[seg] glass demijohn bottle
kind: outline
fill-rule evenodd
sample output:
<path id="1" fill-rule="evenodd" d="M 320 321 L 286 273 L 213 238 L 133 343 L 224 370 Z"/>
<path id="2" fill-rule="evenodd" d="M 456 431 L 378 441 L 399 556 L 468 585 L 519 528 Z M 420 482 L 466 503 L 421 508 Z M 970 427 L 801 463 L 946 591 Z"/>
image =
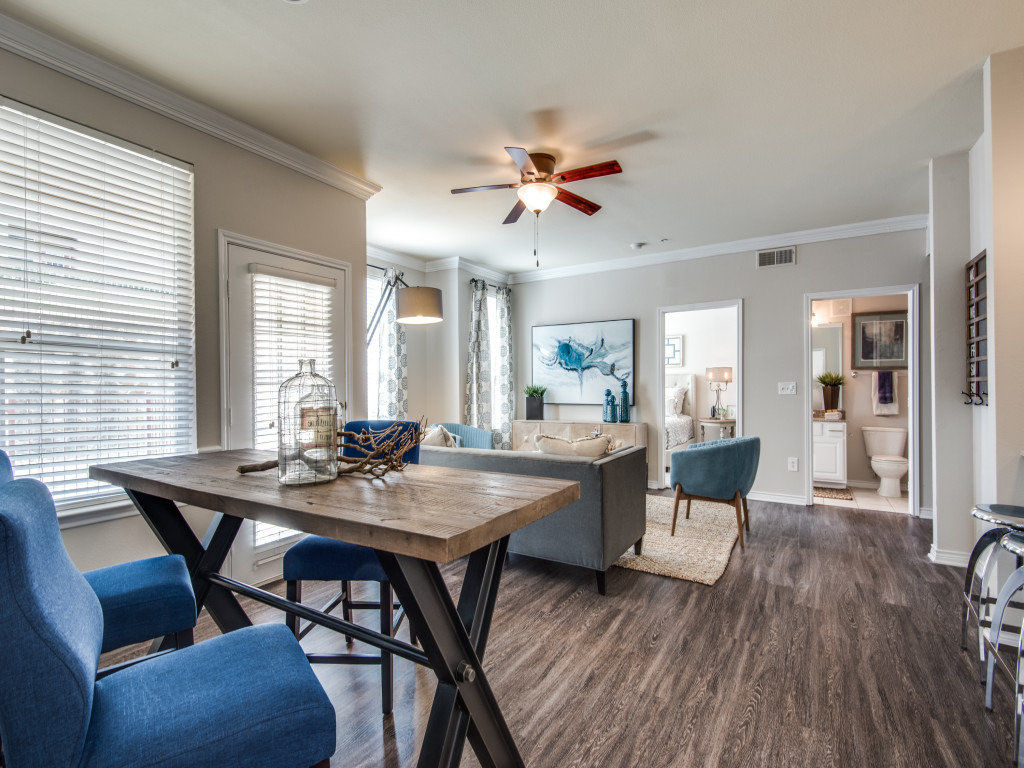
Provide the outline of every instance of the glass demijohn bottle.
<path id="1" fill-rule="evenodd" d="M 284 382 L 279 389 L 278 410 L 279 435 L 278 446 L 279 482 L 288 485 L 302 485 L 326 482 L 335 479 L 338 473 L 337 446 L 337 400 L 335 387 L 330 381 L 315 373 L 315 360 L 299 360 L 299 373 Z"/>

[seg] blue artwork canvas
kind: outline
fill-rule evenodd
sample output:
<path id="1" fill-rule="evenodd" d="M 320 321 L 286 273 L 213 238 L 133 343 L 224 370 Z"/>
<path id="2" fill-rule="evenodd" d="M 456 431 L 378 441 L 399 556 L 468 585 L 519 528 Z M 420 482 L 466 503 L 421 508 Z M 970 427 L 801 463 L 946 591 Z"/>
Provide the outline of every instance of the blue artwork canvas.
<path id="1" fill-rule="evenodd" d="M 547 387 L 545 401 L 554 404 L 603 404 L 605 390 L 609 388 L 619 401 L 622 381 L 626 383 L 631 405 L 634 404 L 634 319 L 541 326 L 534 326 L 532 330 L 532 384 Z"/>

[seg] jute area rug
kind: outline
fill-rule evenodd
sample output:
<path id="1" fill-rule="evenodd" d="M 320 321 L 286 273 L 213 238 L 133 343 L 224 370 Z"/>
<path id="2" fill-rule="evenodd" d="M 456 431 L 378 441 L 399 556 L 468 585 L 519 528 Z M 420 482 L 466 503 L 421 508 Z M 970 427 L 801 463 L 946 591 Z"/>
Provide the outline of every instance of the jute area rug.
<path id="1" fill-rule="evenodd" d="M 733 547 L 738 537 L 735 506 L 703 501 L 692 501 L 690 519 L 685 519 L 685 501 L 681 501 L 675 536 L 669 536 L 674 501 L 672 497 L 647 496 L 647 527 L 641 555 L 635 555 L 631 549 L 615 562 L 617 566 L 712 586 L 721 576 L 727 567 Z"/>
<path id="2" fill-rule="evenodd" d="M 852 493 L 848 488 L 835 489 L 837 488 L 829 488 L 814 486 L 812 495 L 821 498 L 827 498 L 851 501 L 855 499 Z"/>

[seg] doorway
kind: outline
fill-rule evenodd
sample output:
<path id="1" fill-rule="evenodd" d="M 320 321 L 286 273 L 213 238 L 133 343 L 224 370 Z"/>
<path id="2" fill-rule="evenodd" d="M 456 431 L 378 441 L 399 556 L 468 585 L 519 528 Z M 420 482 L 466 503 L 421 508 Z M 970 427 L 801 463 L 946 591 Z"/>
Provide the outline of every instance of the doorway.
<path id="1" fill-rule="evenodd" d="M 805 295 L 805 454 L 806 480 L 805 503 L 920 515 L 919 288 L 915 285 Z M 841 375 L 838 400 L 821 384 Z"/>
<path id="2" fill-rule="evenodd" d="M 663 485 L 667 486 L 671 454 L 685 449 L 697 442 L 742 434 L 742 299 L 659 308 L 659 350 L 663 351 L 659 389 L 659 454 Z"/>

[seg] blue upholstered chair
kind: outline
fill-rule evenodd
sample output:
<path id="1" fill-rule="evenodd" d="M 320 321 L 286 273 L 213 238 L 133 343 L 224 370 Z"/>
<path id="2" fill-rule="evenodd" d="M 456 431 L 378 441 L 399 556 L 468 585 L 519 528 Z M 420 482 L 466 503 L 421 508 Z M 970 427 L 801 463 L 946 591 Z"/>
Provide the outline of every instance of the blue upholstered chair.
<path id="1" fill-rule="evenodd" d="M 250 627 L 165 655 L 153 657 L 97 680 L 96 670 L 103 640 L 103 613 L 95 593 L 67 555 L 62 542 L 53 501 L 45 485 L 31 478 L 9 481 L 0 488 L 0 676 L 0 732 L 6 764 L 12 768 L 37 768 L 60 765 L 80 768 L 160 766 L 239 766 L 292 767 L 325 766 L 335 748 L 335 712 L 294 638 L 281 624 Z"/>
<path id="2" fill-rule="evenodd" d="M 102 653 L 136 643 L 168 637 L 174 647 L 181 648 L 192 644 L 197 617 L 196 604 L 186 562 L 181 555 L 166 555 L 84 572 L 84 577 L 98 597 L 103 614 L 103 632 Z M 8 454 L 0 449 L 0 484 L 13 480 L 13 470 Z"/>
<path id="3" fill-rule="evenodd" d="M 731 503 L 736 509 L 740 547 L 744 546 L 744 524 L 749 533 L 749 511 L 746 498 L 753 484 L 758 466 L 760 450 L 760 437 L 739 437 L 693 444 L 685 450 L 675 452 L 671 455 L 670 484 L 675 490 L 675 501 L 670 535 L 674 535 L 680 500 L 686 498 L 686 518 L 689 518 L 691 501 L 695 499 Z"/>
<path id="4" fill-rule="evenodd" d="M 442 426 L 451 434 L 459 439 L 459 447 L 479 449 L 494 449 L 494 436 L 492 431 L 458 423 L 441 422 L 430 425 L 431 429 L 435 426 Z"/>
<path id="5" fill-rule="evenodd" d="M 301 581 L 341 581 L 341 591 L 320 610 L 329 612 L 341 604 L 344 620 L 352 622 L 352 610 L 372 609 L 380 611 L 380 633 L 394 637 L 404 615 L 394 600 L 389 580 L 374 551 L 369 548 L 334 539 L 312 535 L 304 538 L 286 552 L 283 562 L 283 577 L 286 582 L 286 595 L 289 600 L 301 602 Z M 381 665 L 382 711 L 386 715 L 393 709 L 393 655 L 382 650 L 378 654 L 317 654 L 313 663 L 376 663 Z M 388 420 L 362 420 L 346 422 L 345 431 L 356 433 L 379 433 L 392 427 L 396 422 Z M 352 581 L 378 582 L 379 588 L 379 601 L 352 600 Z M 287 614 L 285 620 L 297 639 L 303 638 L 314 625 L 301 626 L 297 615 Z M 342 455 L 359 459 L 363 455 L 351 445 L 354 441 L 347 437 L 342 447 Z M 419 463 L 419 444 L 402 455 L 407 463 Z M 419 422 L 401 421 L 402 429 L 415 435 L 419 434 Z"/>

